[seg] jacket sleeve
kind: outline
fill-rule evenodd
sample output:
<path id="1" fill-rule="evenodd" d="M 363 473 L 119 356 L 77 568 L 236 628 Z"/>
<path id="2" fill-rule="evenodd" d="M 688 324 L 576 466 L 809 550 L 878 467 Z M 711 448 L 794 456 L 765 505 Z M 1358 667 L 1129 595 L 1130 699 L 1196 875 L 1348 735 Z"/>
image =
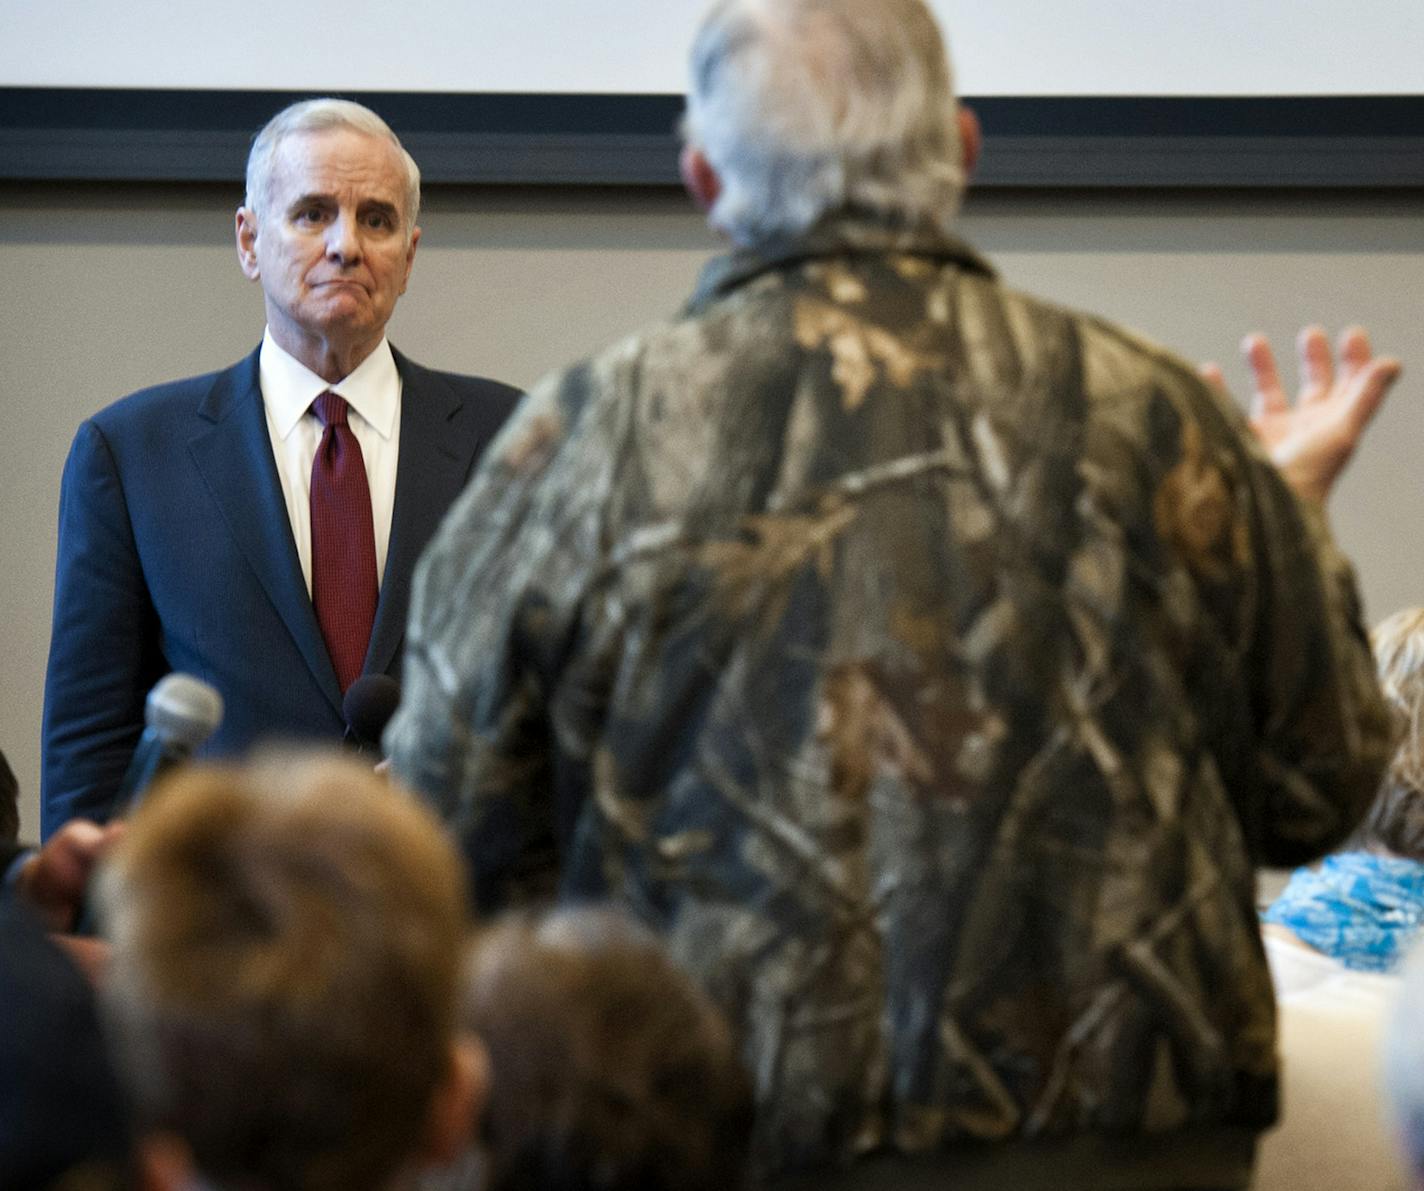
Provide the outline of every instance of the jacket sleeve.
<path id="1" fill-rule="evenodd" d="M 1260 465 L 1267 470 L 1257 484 L 1263 493 L 1258 557 L 1267 582 L 1258 612 L 1259 642 L 1252 678 L 1258 728 L 1257 770 L 1261 780 L 1254 800 L 1240 807 L 1257 862 L 1281 867 L 1308 863 L 1341 844 L 1363 817 L 1376 795 L 1395 744 L 1393 720 L 1378 683 L 1353 569 L 1335 544 L 1322 507 L 1296 498 L 1270 464 Z"/>
<path id="2" fill-rule="evenodd" d="M 61 486 L 58 547 L 51 638 L 45 685 L 42 744 L 42 832 L 45 839 L 67 820 L 79 816 L 106 820 L 142 728 L 144 696 L 163 669 L 156 616 L 143 575 L 121 477 L 108 442 L 92 419 L 80 427 L 66 463 Z"/>
<path id="3" fill-rule="evenodd" d="M 606 437 L 571 433 L 587 394 L 584 370 L 575 369 L 532 390 L 488 450 L 471 484 L 454 506 L 420 562 L 413 583 L 402 679 L 402 703 L 383 740 L 396 776 L 425 797 L 458 835 L 471 866 L 476 901 L 485 912 L 549 893 L 556 879 L 561 845 L 586 787 L 569 776 L 578 751 L 554 722 L 551 697 L 577 629 L 585 588 L 598 566 L 600 489 L 606 482 Z"/>
<path id="4" fill-rule="evenodd" d="M 1332 538 L 1323 508 L 1297 497 L 1258 446 L 1239 412 L 1192 375 L 1178 389 L 1190 423 L 1201 428 L 1202 448 L 1193 460 L 1192 435 L 1183 435 L 1186 448 L 1157 494 L 1157 525 L 1175 524 L 1169 535 L 1187 556 L 1210 518 L 1204 511 L 1210 502 L 1192 498 L 1224 473 L 1233 495 L 1232 531 L 1221 539 L 1233 558 L 1231 598 L 1206 561 L 1191 562 L 1204 607 L 1213 611 L 1234 645 L 1225 659 L 1239 674 L 1247 705 L 1213 708 L 1209 674 L 1199 704 L 1218 717 L 1249 717 L 1250 731 L 1238 723 L 1222 723 L 1216 739 L 1236 742 L 1218 757 L 1255 863 L 1288 867 L 1309 862 L 1340 844 L 1360 820 L 1374 797 L 1393 748 L 1393 721 L 1378 684 L 1354 573 Z"/>

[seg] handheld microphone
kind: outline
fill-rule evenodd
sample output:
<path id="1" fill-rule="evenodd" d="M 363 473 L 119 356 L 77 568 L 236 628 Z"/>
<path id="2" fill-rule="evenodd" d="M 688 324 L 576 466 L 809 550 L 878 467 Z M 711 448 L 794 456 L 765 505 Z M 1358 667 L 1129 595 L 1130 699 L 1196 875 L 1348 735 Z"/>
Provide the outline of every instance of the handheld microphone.
<path id="1" fill-rule="evenodd" d="M 219 692 L 210 684 L 185 673 L 173 672 L 161 679 L 150 691 L 145 702 L 145 727 L 122 781 L 115 802 L 112 817 L 119 818 L 134 810 L 153 783 L 166 772 L 186 762 L 220 725 L 223 714 L 223 701 Z M 96 919 L 93 906 L 86 890 L 73 932 L 83 938 L 96 934 Z"/>
<path id="2" fill-rule="evenodd" d="M 367 674 L 356 678 L 346 692 L 342 704 L 342 713 L 347 725 L 343 738 L 345 742 L 352 744 L 362 753 L 379 752 L 384 729 L 395 713 L 400 702 L 401 690 L 399 683 L 384 674 Z"/>
<path id="3" fill-rule="evenodd" d="M 145 727 L 121 784 L 115 806 L 118 814 L 130 811 L 158 777 L 189 759 L 220 725 L 223 714 L 223 701 L 219 692 L 209 684 L 188 674 L 173 672 L 161 679 L 150 691 L 145 702 Z"/>

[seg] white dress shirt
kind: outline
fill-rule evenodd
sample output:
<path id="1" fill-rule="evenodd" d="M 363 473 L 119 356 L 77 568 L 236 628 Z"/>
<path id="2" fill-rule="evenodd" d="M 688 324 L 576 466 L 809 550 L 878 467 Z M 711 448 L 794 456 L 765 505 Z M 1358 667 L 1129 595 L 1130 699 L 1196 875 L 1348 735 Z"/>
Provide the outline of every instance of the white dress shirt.
<path id="1" fill-rule="evenodd" d="M 294 540 L 309 595 L 312 582 L 310 486 L 313 463 L 323 427 L 310 405 L 328 388 L 345 399 L 350 409 L 348 421 L 362 452 L 371 498 L 378 584 L 383 576 L 389 543 L 397 473 L 402 385 L 388 341 L 384 337 L 378 346 L 347 378 L 329 385 L 278 345 L 267 330 L 259 354 L 259 380 L 273 452 Z"/>

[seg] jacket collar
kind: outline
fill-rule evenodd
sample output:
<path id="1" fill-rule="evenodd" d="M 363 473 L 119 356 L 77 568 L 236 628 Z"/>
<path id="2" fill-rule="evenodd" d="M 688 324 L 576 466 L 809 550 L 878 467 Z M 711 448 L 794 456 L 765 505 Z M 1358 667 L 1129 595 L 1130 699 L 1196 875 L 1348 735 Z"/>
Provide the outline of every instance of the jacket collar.
<path id="1" fill-rule="evenodd" d="M 860 209 L 847 209 L 825 216 L 804 235 L 769 240 L 754 246 L 739 248 L 710 262 L 704 269 L 686 309 L 688 314 L 697 314 L 707 306 L 766 273 L 791 270 L 812 261 L 833 258 L 899 255 L 955 264 L 964 270 L 991 278 L 996 275 L 992 267 L 966 243 L 929 223 L 908 223 Z"/>

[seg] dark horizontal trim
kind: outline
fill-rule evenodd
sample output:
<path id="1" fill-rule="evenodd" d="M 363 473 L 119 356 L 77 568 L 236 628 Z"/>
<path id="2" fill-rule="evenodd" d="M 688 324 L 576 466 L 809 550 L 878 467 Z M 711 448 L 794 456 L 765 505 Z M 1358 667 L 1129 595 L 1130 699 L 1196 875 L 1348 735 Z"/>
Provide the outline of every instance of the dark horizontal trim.
<path id="1" fill-rule="evenodd" d="M 975 182 L 978 187 L 1189 187 L 1424 189 L 1424 95 L 1411 96 L 1235 98 L 1078 97 L 972 99 L 986 130 L 986 151 Z M 668 95 L 357 93 L 350 95 L 379 111 L 401 135 L 430 184 L 667 185 L 675 183 L 680 97 Z M 302 95 L 283 92 L 0 88 L 0 179 L 43 181 L 233 182 L 240 179 L 251 135 L 273 112 Z"/>

